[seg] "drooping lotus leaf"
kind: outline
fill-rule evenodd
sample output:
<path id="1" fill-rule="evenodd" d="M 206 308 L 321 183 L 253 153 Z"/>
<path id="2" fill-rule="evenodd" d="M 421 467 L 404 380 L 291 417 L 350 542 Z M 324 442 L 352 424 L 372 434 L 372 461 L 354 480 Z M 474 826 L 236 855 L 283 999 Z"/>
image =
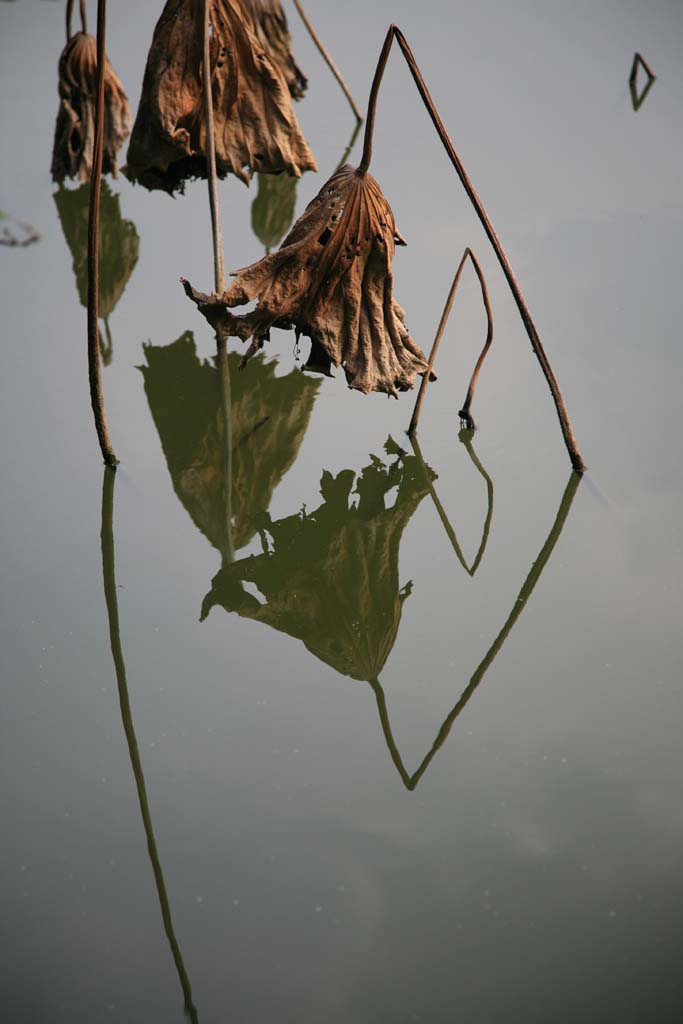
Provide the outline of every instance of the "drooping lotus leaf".
<path id="1" fill-rule="evenodd" d="M 252 229 L 261 243 L 268 252 L 280 243 L 291 225 L 295 213 L 297 180 L 285 175 L 272 175 L 258 174 L 258 191 L 252 205 L 251 214 Z"/>
<path id="2" fill-rule="evenodd" d="M 297 122 L 286 81 L 278 65 L 259 39 L 245 0 L 212 0 L 210 7 L 211 38 L 210 43 L 217 174 L 222 177 L 231 172 L 247 184 L 255 171 L 277 174 L 285 172 L 298 178 L 303 171 L 316 169 L 315 161 Z M 140 102 L 127 156 L 126 175 L 149 189 L 182 190 L 187 179 L 206 176 L 206 134 L 202 80 L 203 28 L 201 0 L 167 0 L 155 30 L 146 66 Z"/>
<path id="3" fill-rule="evenodd" d="M 306 91 L 308 80 L 296 63 L 292 51 L 292 42 L 285 13 L 279 0 L 246 0 L 258 33 L 263 39 L 271 55 L 277 62 L 285 78 L 292 98 L 301 99 Z"/>
<path id="4" fill-rule="evenodd" d="M 60 182 L 68 178 L 77 178 L 83 181 L 89 180 L 91 174 L 95 131 L 95 114 L 97 87 L 97 44 L 95 38 L 84 32 L 77 32 L 66 44 L 59 61 L 59 85 L 60 105 L 56 122 L 51 171 L 53 180 Z M 117 156 L 119 149 L 130 132 L 131 118 L 129 104 L 121 83 L 107 58 L 105 62 L 103 146 L 102 173 L 117 176 Z"/>
<path id="5" fill-rule="evenodd" d="M 146 365 L 141 367 L 149 406 L 157 429 L 177 496 L 199 529 L 220 553 L 224 555 L 226 529 L 224 496 L 225 430 L 221 407 L 221 387 L 216 366 L 198 358 L 192 332 L 186 332 L 169 346 L 144 346 Z M 232 441 L 232 493 L 233 539 L 236 549 L 245 546 L 256 532 L 260 518 L 266 514 L 275 488 L 295 460 L 308 425 L 320 382 L 295 370 L 283 376 L 276 376 L 277 362 L 256 358 L 247 374 L 238 372 L 239 355 L 229 352 Z"/>
<path id="6" fill-rule="evenodd" d="M 405 327 L 405 314 L 393 297 L 392 261 L 396 244 L 406 244 L 397 230 L 392 210 L 375 180 L 369 174 L 361 175 L 347 164 L 329 179 L 289 232 L 278 251 L 235 273 L 236 279 L 222 297 L 205 295 L 183 281 L 186 291 L 214 327 L 244 339 L 254 338 L 244 361 L 262 346 L 272 326 L 291 327 L 312 339 L 312 361 L 323 373 L 331 364 L 344 367 L 349 387 L 365 393 L 380 391 L 397 397 L 397 391 L 412 388 L 416 375 L 427 372 L 428 361 Z M 258 303 L 253 311 L 239 317 L 228 310 L 256 299 Z"/>
<path id="7" fill-rule="evenodd" d="M 215 606 L 261 622 L 302 641 L 310 652 L 342 674 L 358 680 L 377 680 L 396 641 L 403 604 L 413 584 L 399 584 L 399 548 L 404 529 L 429 489 L 424 470 L 415 456 L 404 453 L 389 439 L 385 451 L 396 456 L 392 463 L 375 457 L 359 475 L 346 469 L 334 477 L 325 470 L 320 481 L 323 502 L 314 512 L 303 511 L 275 522 L 263 520 L 263 536 L 268 544 L 263 553 L 225 565 L 212 581 L 212 589 L 203 601 L 202 620 Z M 255 584 L 263 600 L 242 588 L 245 581 Z M 387 505 L 387 495 L 396 488 L 394 501 Z"/>
<path id="8" fill-rule="evenodd" d="M 113 312 L 136 266 L 139 254 L 139 237 L 134 223 L 121 217 L 119 196 L 112 193 L 106 181 L 102 181 L 101 188 L 99 257 L 99 316 L 106 319 Z M 76 189 L 70 190 L 61 186 L 53 196 L 64 235 L 72 257 L 72 264 L 81 305 L 87 306 L 88 270 L 87 266 L 88 226 L 90 184 L 84 184 Z"/>

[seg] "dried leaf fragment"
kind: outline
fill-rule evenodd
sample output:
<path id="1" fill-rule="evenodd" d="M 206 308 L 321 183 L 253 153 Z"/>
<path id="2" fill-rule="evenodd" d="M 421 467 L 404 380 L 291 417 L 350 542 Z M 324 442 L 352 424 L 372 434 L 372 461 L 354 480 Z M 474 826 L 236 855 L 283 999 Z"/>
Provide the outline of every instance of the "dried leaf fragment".
<path id="1" fill-rule="evenodd" d="M 185 290 L 215 328 L 245 339 L 254 338 L 245 360 L 261 347 L 272 326 L 293 327 L 313 340 L 312 358 L 317 370 L 324 372 L 331 364 L 344 367 L 349 387 L 365 393 L 376 391 L 392 394 L 412 388 L 416 376 L 427 371 L 428 361 L 405 327 L 405 314 L 393 297 L 392 261 L 396 244 L 406 244 L 397 231 L 392 210 L 375 180 L 369 174 L 361 175 L 347 164 L 328 180 L 292 228 L 278 251 L 237 272 L 235 281 L 222 297 L 198 294 L 187 281 Z M 236 316 L 225 309 L 247 303 L 257 298 L 257 308 L 243 316 Z"/>
<path id="2" fill-rule="evenodd" d="M 307 88 L 308 80 L 296 63 L 292 50 L 292 42 L 286 16 L 280 0 L 246 0 L 258 34 L 262 37 L 271 55 L 277 62 L 284 76 L 291 96 L 297 100 L 303 97 Z"/>
<path id="3" fill-rule="evenodd" d="M 95 110 L 97 86 L 97 46 L 95 37 L 80 31 L 72 36 L 62 52 L 59 62 L 59 85 L 60 105 L 56 123 L 51 172 L 54 181 L 60 182 L 67 178 L 77 178 L 82 181 L 90 180 L 95 132 Z M 129 103 L 120 81 L 107 58 L 105 68 L 105 99 L 103 173 L 117 175 L 117 156 L 119 149 L 130 132 L 131 118 Z"/>
<path id="4" fill-rule="evenodd" d="M 304 171 L 318 169 L 296 118 L 286 82 L 278 65 L 259 38 L 245 0 L 212 0 L 210 8 L 211 39 L 210 46 L 217 174 L 222 178 L 231 172 L 247 184 L 255 171 L 277 174 L 283 172 L 298 178 Z M 147 61 L 140 102 L 127 156 L 126 175 L 149 189 L 182 190 L 187 179 L 206 176 L 206 132 L 202 85 L 203 22 L 201 0 L 168 0 L 156 26 Z"/>

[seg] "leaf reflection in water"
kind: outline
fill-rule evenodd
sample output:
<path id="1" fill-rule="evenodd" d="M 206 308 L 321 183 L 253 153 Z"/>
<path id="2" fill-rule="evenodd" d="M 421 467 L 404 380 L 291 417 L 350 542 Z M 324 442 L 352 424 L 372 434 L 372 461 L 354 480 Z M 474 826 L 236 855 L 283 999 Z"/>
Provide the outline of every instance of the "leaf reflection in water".
<path id="1" fill-rule="evenodd" d="M 140 808 L 165 931 L 183 992 L 185 1012 L 193 1024 L 197 1024 L 198 1019 L 192 996 L 191 987 L 173 925 L 169 900 L 155 838 L 143 770 L 136 737 L 129 697 L 125 662 L 121 643 L 115 568 L 115 552 L 113 527 L 115 468 L 104 466 L 101 513 L 101 544 L 103 579 L 112 654 L 117 682 L 121 716 L 137 791 Z"/>
<path id="2" fill-rule="evenodd" d="M 109 325 L 109 319 L 121 297 L 136 266 L 139 255 L 139 238 L 134 222 L 121 216 L 119 195 L 113 193 L 105 180 L 101 182 L 99 284 L 99 315 L 104 322 L 106 343 L 100 338 L 100 344 L 103 362 L 108 365 L 112 361 L 113 347 Z M 90 184 L 86 183 L 75 189 L 67 189 L 62 185 L 53 195 L 63 233 L 72 257 L 72 265 L 81 306 L 87 307 L 88 270 L 87 265 L 88 219 L 90 192 Z"/>
<path id="3" fill-rule="evenodd" d="M 301 641 L 317 657 L 345 676 L 370 682 L 381 672 L 397 638 L 403 603 L 412 590 L 412 583 L 399 584 L 399 546 L 405 528 L 430 487 L 416 456 L 406 454 L 389 438 L 385 447 L 387 462 L 376 457 L 358 474 L 348 468 L 335 476 L 324 470 L 320 484 L 323 502 L 314 512 L 303 511 L 275 522 L 263 515 L 261 527 L 263 553 L 242 559 L 219 571 L 201 608 L 204 620 L 215 605 L 262 622 Z M 244 589 L 243 582 L 253 583 L 265 598 L 264 604 Z M 395 490 L 394 501 L 387 500 Z"/>
<path id="4" fill-rule="evenodd" d="M 193 334 L 188 331 L 168 346 L 144 346 L 146 363 L 141 369 L 150 410 L 158 432 L 176 494 L 198 528 L 226 561 L 231 561 L 226 536 L 226 503 L 225 458 L 226 414 L 222 383 L 225 379 L 213 362 L 199 360 Z M 277 361 L 267 361 L 262 353 L 250 362 L 247 371 L 238 372 L 239 354 L 228 352 L 230 411 L 227 421 L 231 431 L 230 515 L 232 544 L 237 550 L 249 543 L 259 529 L 260 518 L 267 512 L 275 487 L 294 462 L 307 428 L 321 381 L 296 371 L 276 377 Z"/>
<path id="5" fill-rule="evenodd" d="M 262 552 L 224 566 L 214 579 L 202 606 L 202 621 L 217 604 L 246 618 L 254 619 L 301 641 L 312 654 L 343 675 L 368 682 L 374 691 L 383 734 L 393 762 L 406 788 L 413 791 L 450 733 L 452 725 L 484 677 L 529 600 L 563 530 L 581 478 L 572 471 L 552 527 L 514 603 L 511 612 L 456 703 L 444 721 L 429 752 L 412 776 L 406 769 L 392 733 L 386 701 L 379 678 L 397 638 L 403 603 L 412 591 L 412 581 L 399 585 L 399 547 L 404 530 L 425 495 L 431 494 L 457 557 L 471 577 L 481 563 L 489 533 L 493 507 L 493 483 L 473 451 L 470 432 L 464 430 L 460 437 L 474 465 L 487 483 L 488 507 L 480 547 L 471 567 L 467 564 L 454 531 L 434 491 L 435 472 L 426 465 L 416 441 L 409 456 L 390 437 L 384 449 L 392 461 L 375 458 L 358 474 L 346 469 L 335 476 L 324 470 L 321 480 L 322 504 L 312 513 L 305 510 L 275 522 L 264 515 L 261 528 Z M 389 505 L 386 498 L 395 490 L 395 500 Z"/>

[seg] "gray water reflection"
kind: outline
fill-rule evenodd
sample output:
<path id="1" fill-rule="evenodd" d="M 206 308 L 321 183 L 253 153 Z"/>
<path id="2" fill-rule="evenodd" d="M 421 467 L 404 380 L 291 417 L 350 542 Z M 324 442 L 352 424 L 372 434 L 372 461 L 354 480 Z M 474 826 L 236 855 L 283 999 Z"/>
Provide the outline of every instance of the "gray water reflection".
<path id="1" fill-rule="evenodd" d="M 111 649 L 118 690 L 121 717 L 137 792 L 144 829 L 165 931 L 184 997 L 184 1010 L 192 1024 L 198 1024 L 197 1013 L 193 1001 L 191 986 L 173 924 L 171 908 L 155 837 L 141 758 L 137 741 L 129 695 L 125 661 L 121 639 L 115 565 L 114 518 L 114 493 L 116 470 L 105 466 L 103 473 L 101 516 L 101 539 L 102 571 Z"/>
<path id="2" fill-rule="evenodd" d="M 551 529 L 523 584 L 506 621 L 474 672 L 467 686 L 441 726 L 431 748 L 413 774 L 409 774 L 393 737 L 385 696 L 378 679 L 371 682 L 376 697 L 378 710 L 386 742 L 397 770 L 407 789 L 414 790 L 448 736 L 453 724 L 467 704 L 505 642 L 527 603 L 559 539 L 569 514 L 581 477 L 572 470 Z"/>

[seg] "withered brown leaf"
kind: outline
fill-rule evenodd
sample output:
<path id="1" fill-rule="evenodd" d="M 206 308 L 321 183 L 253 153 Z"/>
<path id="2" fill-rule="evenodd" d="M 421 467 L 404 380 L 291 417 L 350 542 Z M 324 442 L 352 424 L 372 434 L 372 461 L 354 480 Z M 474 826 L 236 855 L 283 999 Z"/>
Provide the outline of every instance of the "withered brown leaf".
<path id="1" fill-rule="evenodd" d="M 259 39 L 245 0 L 210 0 L 211 37 L 210 42 L 217 176 L 222 177 L 231 172 L 247 184 L 254 172 L 287 173 L 298 178 L 306 170 L 318 169 L 294 114 L 287 84 L 277 63 Z M 206 176 L 205 138 L 206 134 L 202 84 L 203 25 L 201 0 L 167 0 L 155 29 L 144 76 L 141 98 L 123 173 L 150 189 L 182 190 L 187 179 Z"/>
<path id="2" fill-rule="evenodd" d="M 330 365 L 343 366 L 349 386 L 364 393 L 378 391 L 394 395 L 413 386 L 416 376 L 427 371 L 428 361 L 405 327 L 405 314 L 393 297 L 392 261 L 396 244 L 406 244 L 396 229 L 393 213 L 377 182 L 368 174 L 360 175 L 351 165 L 344 165 L 326 183 L 291 230 L 278 251 L 237 272 L 235 281 L 221 297 L 204 295 L 184 281 L 185 290 L 215 328 L 252 342 L 244 361 L 260 348 L 271 327 L 291 327 L 312 339 L 312 354 L 307 368 L 329 373 Z M 258 299 L 255 310 L 238 317 L 227 309 Z"/>
<path id="3" fill-rule="evenodd" d="M 91 174 L 95 128 L 95 112 L 97 88 L 97 43 L 94 37 L 84 32 L 79 32 L 71 37 L 61 54 L 59 62 L 59 85 L 60 105 L 56 123 L 51 172 L 53 180 L 60 182 L 67 178 L 77 178 L 83 181 L 89 180 Z M 117 152 L 130 132 L 131 118 L 129 103 L 120 81 L 107 58 L 105 68 L 103 173 L 117 175 Z"/>
<path id="4" fill-rule="evenodd" d="M 287 19 L 280 0 L 246 0 L 258 34 L 262 37 L 271 55 L 277 62 L 285 78 L 291 97 L 297 100 L 303 98 L 308 84 L 308 80 L 296 63 L 292 50 L 292 42 Z"/>

